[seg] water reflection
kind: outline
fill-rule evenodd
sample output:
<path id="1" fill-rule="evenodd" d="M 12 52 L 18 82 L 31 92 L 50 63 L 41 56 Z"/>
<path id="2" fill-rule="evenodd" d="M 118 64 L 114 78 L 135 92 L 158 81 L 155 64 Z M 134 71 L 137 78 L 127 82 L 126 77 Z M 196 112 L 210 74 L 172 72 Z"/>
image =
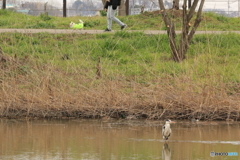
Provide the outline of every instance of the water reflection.
<path id="1" fill-rule="evenodd" d="M 114 120 L 107 121 L 93 120 L 75 120 L 49 121 L 45 120 L 37 121 L 2 120 L 0 122 L 0 159 L 12 159 L 16 160 L 21 159 L 39 159 L 43 160 L 62 159 L 72 160 L 79 159 L 92 159 L 96 160 L 101 159 L 165 159 L 197 159 L 201 160 L 210 159 L 209 155 L 211 151 L 220 152 L 238 152 L 240 155 L 240 124 L 237 122 L 200 122 L 196 123 L 180 121 L 171 126 L 173 132 L 170 139 L 167 143 L 162 139 L 161 128 L 164 122 L 156 121 L 136 121 Z M 232 159 L 240 159 L 240 157 L 232 157 Z"/>
<path id="2" fill-rule="evenodd" d="M 162 159 L 165 160 L 171 160 L 171 151 L 167 143 L 164 143 L 163 146 L 162 155 Z"/>

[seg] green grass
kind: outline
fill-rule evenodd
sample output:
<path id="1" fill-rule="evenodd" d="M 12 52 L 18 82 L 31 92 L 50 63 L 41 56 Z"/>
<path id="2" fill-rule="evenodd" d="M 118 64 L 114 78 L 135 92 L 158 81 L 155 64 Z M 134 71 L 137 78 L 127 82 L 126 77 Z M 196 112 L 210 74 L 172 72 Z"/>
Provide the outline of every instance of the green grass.
<path id="1" fill-rule="evenodd" d="M 0 28 L 41 28 L 64 29 L 68 29 L 71 21 L 78 23 L 78 20 L 81 19 L 85 22 L 85 29 L 98 29 L 102 30 L 106 28 L 106 17 L 99 16 L 91 17 L 79 17 L 81 16 L 63 18 L 65 17 L 57 17 L 49 16 L 45 14 L 42 14 L 38 16 L 32 16 L 14 12 L 6 10 L 0 10 Z M 135 15 L 119 17 L 118 18 L 128 25 L 128 30 L 165 30 L 165 25 L 162 19 L 161 14 L 152 12 L 147 12 L 140 15 Z M 211 12 L 203 14 L 203 19 L 198 29 L 199 30 L 218 30 L 222 31 L 229 30 L 239 30 L 240 22 L 240 18 L 234 18 L 226 17 Z M 181 30 L 181 17 L 176 17 L 175 24 L 177 30 Z M 113 23 L 113 30 L 120 30 L 120 27 L 115 23 Z M 182 11 L 177 11 L 180 12 Z"/>
<path id="2" fill-rule="evenodd" d="M 89 76 L 95 76 L 95 66 L 100 56 L 102 68 L 105 78 L 112 78 L 122 76 L 128 79 L 137 78 L 138 81 L 145 82 L 152 80 L 158 77 L 169 75 L 175 77 L 187 76 L 197 82 L 201 82 L 208 83 L 209 77 L 216 86 L 220 81 L 228 83 L 240 81 L 239 77 L 240 67 L 239 63 L 240 49 L 240 35 L 236 34 L 204 35 L 196 35 L 193 40 L 187 55 L 187 59 L 182 63 L 176 63 L 172 61 L 168 41 L 166 35 L 145 35 L 140 32 L 129 33 L 127 32 L 117 32 L 114 34 L 85 35 L 70 34 L 72 35 L 59 34 L 57 35 L 43 33 L 28 35 L 17 33 L 2 33 L 0 41 L 4 52 L 9 55 L 16 55 L 21 58 L 27 56 L 32 58 L 36 63 L 41 65 L 46 64 L 50 64 L 62 70 L 66 70 L 75 72 L 75 67 L 87 69 Z M 31 70 L 31 64 L 23 64 L 22 70 Z M 66 55 L 70 60 L 63 60 Z"/>

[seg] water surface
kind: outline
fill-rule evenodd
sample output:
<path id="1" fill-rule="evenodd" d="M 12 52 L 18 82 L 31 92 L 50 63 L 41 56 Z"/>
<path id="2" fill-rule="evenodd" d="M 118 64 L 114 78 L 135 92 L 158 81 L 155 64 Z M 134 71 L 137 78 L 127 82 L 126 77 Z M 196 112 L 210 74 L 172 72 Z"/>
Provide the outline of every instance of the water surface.
<path id="1" fill-rule="evenodd" d="M 78 159 L 83 160 L 137 160 L 141 159 L 144 160 L 155 159 L 190 160 L 225 159 L 240 160 L 240 122 L 205 122 L 193 123 L 189 121 L 179 121 L 171 126 L 173 133 L 167 143 L 162 139 L 161 130 L 163 123 L 162 121 L 118 120 L 41 120 L 30 121 L 10 120 L 2 119 L 0 122 L 0 159 L 13 160 L 69 160 L 73 160 Z M 219 152 L 237 152 L 239 156 L 226 156 L 210 157 L 210 151 Z"/>

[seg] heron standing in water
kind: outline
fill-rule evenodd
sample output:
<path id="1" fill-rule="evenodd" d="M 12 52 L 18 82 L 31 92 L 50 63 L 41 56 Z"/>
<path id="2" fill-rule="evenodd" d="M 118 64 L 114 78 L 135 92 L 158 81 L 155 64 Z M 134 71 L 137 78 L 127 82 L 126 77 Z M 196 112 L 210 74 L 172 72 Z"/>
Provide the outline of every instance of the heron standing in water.
<path id="1" fill-rule="evenodd" d="M 165 124 L 162 128 L 162 132 L 163 138 L 164 140 L 168 140 L 168 139 L 170 136 L 172 132 L 170 127 L 170 123 L 177 123 L 173 121 L 172 122 L 169 118 L 168 120 L 166 120 Z"/>

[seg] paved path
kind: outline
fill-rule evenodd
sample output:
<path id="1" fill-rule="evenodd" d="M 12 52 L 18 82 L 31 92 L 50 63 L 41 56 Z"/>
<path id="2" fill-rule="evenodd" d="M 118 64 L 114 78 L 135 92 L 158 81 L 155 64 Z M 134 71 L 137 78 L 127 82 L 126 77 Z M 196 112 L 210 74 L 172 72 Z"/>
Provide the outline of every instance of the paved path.
<path id="1" fill-rule="evenodd" d="M 82 30 L 64 29 L 0 29 L 0 33 L 8 32 L 15 33 L 13 32 L 24 33 L 39 33 L 44 32 L 56 34 L 62 33 L 67 34 L 75 33 L 78 34 L 97 34 L 106 33 L 102 31 L 104 30 Z M 151 35 L 152 34 L 166 34 L 167 32 L 163 30 L 127 30 L 125 31 L 132 32 L 143 32 L 143 33 Z M 213 34 L 230 33 L 235 33 L 240 34 L 240 31 L 196 31 L 196 34 Z M 116 31 L 111 31 L 113 32 L 107 32 L 109 33 L 113 33 Z M 176 31 L 176 33 L 180 33 L 180 31 Z"/>

